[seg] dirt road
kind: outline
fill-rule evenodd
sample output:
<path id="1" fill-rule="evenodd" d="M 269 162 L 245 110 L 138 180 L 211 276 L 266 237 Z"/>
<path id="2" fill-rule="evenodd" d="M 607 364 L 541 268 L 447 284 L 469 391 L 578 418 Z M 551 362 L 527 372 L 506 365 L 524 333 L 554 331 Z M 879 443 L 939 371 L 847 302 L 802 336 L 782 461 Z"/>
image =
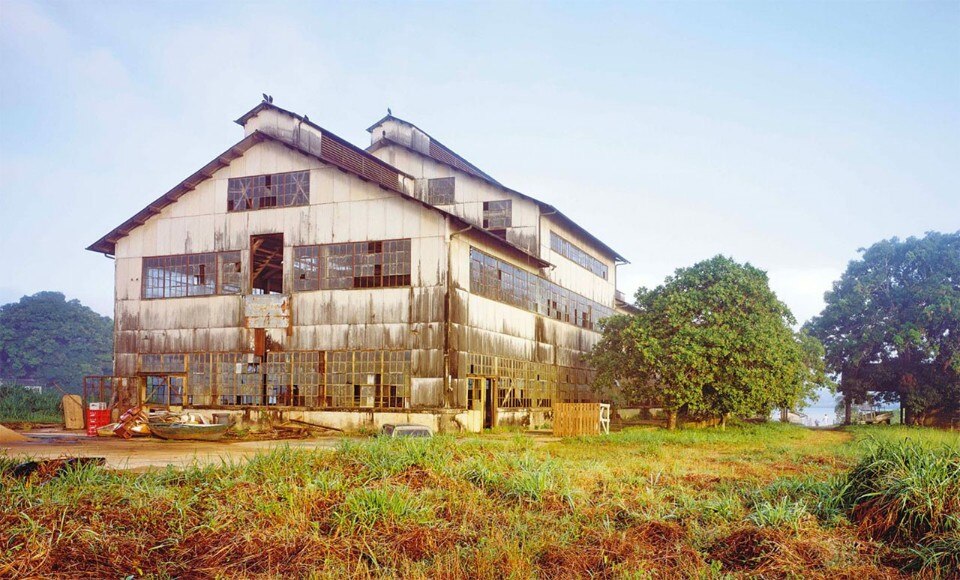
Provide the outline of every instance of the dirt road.
<path id="1" fill-rule="evenodd" d="M 108 468 L 138 470 L 169 466 L 180 467 L 240 461 L 273 448 L 286 446 L 299 449 L 333 449 L 343 437 L 328 437 L 302 440 L 205 442 L 199 441 L 168 441 L 152 438 L 139 438 L 124 440 L 116 438 L 88 437 L 79 432 L 48 431 L 44 432 L 25 432 L 30 441 L 0 444 L 0 455 L 11 457 L 49 458 L 68 457 L 105 457 Z"/>

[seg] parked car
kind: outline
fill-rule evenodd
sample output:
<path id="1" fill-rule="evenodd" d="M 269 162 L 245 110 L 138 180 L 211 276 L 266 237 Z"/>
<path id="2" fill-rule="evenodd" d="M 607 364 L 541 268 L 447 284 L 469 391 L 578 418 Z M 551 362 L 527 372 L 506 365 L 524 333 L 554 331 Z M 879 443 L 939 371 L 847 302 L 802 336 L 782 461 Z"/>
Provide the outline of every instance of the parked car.
<path id="1" fill-rule="evenodd" d="M 400 437 L 432 437 L 433 433 L 429 427 L 423 425 L 413 424 L 385 424 L 381 429 L 380 436 L 395 438 Z"/>

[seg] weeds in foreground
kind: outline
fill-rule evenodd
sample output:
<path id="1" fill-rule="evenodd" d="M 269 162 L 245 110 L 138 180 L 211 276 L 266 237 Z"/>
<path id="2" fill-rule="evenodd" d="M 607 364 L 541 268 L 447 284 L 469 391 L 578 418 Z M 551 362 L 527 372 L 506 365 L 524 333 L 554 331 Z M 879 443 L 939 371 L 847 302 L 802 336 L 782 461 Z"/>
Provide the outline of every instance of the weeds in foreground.
<path id="1" fill-rule="evenodd" d="M 631 430 L 606 441 L 592 438 L 540 444 L 520 435 L 492 438 L 379 439 L 345 443 L 332 452 L 310 452 L 282 447 L 244 462 L 138 474 L 85 467 L 52 478 L 16 479 L 8 474 L 17 459 L 0 457 L 0 576 L 164 577 L 281 576 L 445 578 L 543 577 L 720 578 L 735 576 L 874 577 L 896 575 L 901 565 L 934 577 L 955 564 L 959 544 L 951 501 L 936 497 L 928 514 L 913 489 L 934 493 L 934 485 L 954 485 L 942 477 L 939 458 L 908 459 L 871 454 L 870 448 L 848 442 L 850 435 L 775 425 L 675 434 L 654 430 Z M 871 538 L 855 517 L 855 505 L 887 496 L 887 500 L 920 535 L 920 543 L 907 549 L 894 536 Z M 874 471 L 927 469 L 923 476 L 898 472 L 879 488 L 856 488 L 879 458 L 890 463 Z M 885 557 L 894 548 L 899 559 Z"/>
<path id="2" fill-rule="evenodd" d="M 896 442 L 872 440 L 867 443 L 865 456 L 847 475 L 838 490 L 838 495 L 852 520 L 858 524 L 860 532 L 871 538 L 882 540 L 915 556 L 909 567 L 935 571 L 960 569 L 960 513 L 960 444 L 925 445 L 914 438 Z"/>

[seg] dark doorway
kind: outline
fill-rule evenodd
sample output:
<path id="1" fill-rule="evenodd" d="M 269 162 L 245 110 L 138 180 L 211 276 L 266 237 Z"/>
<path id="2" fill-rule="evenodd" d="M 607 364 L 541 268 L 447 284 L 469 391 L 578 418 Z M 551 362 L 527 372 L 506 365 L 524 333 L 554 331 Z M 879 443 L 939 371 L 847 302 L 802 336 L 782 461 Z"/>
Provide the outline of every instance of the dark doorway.
<path id="1" fill-rule="evenodd" d="M 497 423 L 496 418 L 496 383 L 494 378 L 484 378 L 485 388 L 486 407 L 484 415 L 484 428 L 491 428 L 495 427 Z"/>
<path id="2" fill-rule="evenodd" d="M 251 285 L 253 294 L 283 294 L 283 234 L 278 234 L 251 235 L 250 249 L 251 261 Z"/>

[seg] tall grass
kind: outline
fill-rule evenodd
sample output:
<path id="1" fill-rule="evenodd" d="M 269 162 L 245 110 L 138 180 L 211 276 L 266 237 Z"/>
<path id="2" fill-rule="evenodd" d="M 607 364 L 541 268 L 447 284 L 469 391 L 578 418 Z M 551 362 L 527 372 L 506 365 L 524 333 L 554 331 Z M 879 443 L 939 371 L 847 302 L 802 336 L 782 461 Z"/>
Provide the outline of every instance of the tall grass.
<path id="1" fill-rule="evenodd" d="M 0 422 L 60 423 L 63 419 L 60 395 L 48 392 L 40 393 L 15 385 L 0 386 Z"/>
<path id="2" fill-rule="evenodd" d="M 867 441 L 865 455 L 840 484 L 839 495 L 852 520 L 858 523 L 862 532 L 871 537 L 902 547 L 917 556 L 914 566 L 935 570 L 960 570 L 960 541 L 960 444 L 925 445 L 914 438 L 896 441 Z"/>
<path id="3" fill-rule="evenodd" d="M 942 444 L 916 443 L 939 454 L 936 459 L 900 460 L 904 467 L 874 491 L 867 469 L 887 455 L 871 455 L 874 444 L 859 445 L 849 433 L 775 425 L 747 425 L 676 433 L 640 428 L 609 436 L 548 442 L 520 435 L 421 439 L 377 439 L 344 442 L 329 452 L 279 447 L 245 461 L 136 473 L 84 467 L 50 478 L 18 479 L 8 473 L 19 458 L 0 458 L 0 576 L 33 577 L 229 577 L 334 576 L 426 578 L 723 577 L 728 574 L 770 577 L 893 577 L 899 572 L 880 555 L 891 545 L 909 566 L 945 576 L 960 543 L 950 498 L 930 497 L 934 511 L 921 518 L 924 503 L 911 494 L 904 526 L 929 523 L 914 545 L 893 536 L 875 539 L 857 533 L 856 507 L 879 496 L 907 497 L 893 482 L 917 478 L 911 487 L 956 497 L 955 481 L 928 465 L 943 461 Z M 923 441 L 940 441 L 925 431 L 908 432 Z M 879 477 L 894 469 L 887 465 L 871 472 Z M 928 474 L 907 476 L 920 465 Z M 856 437 L 890 430 L 856 431 Z"/>

